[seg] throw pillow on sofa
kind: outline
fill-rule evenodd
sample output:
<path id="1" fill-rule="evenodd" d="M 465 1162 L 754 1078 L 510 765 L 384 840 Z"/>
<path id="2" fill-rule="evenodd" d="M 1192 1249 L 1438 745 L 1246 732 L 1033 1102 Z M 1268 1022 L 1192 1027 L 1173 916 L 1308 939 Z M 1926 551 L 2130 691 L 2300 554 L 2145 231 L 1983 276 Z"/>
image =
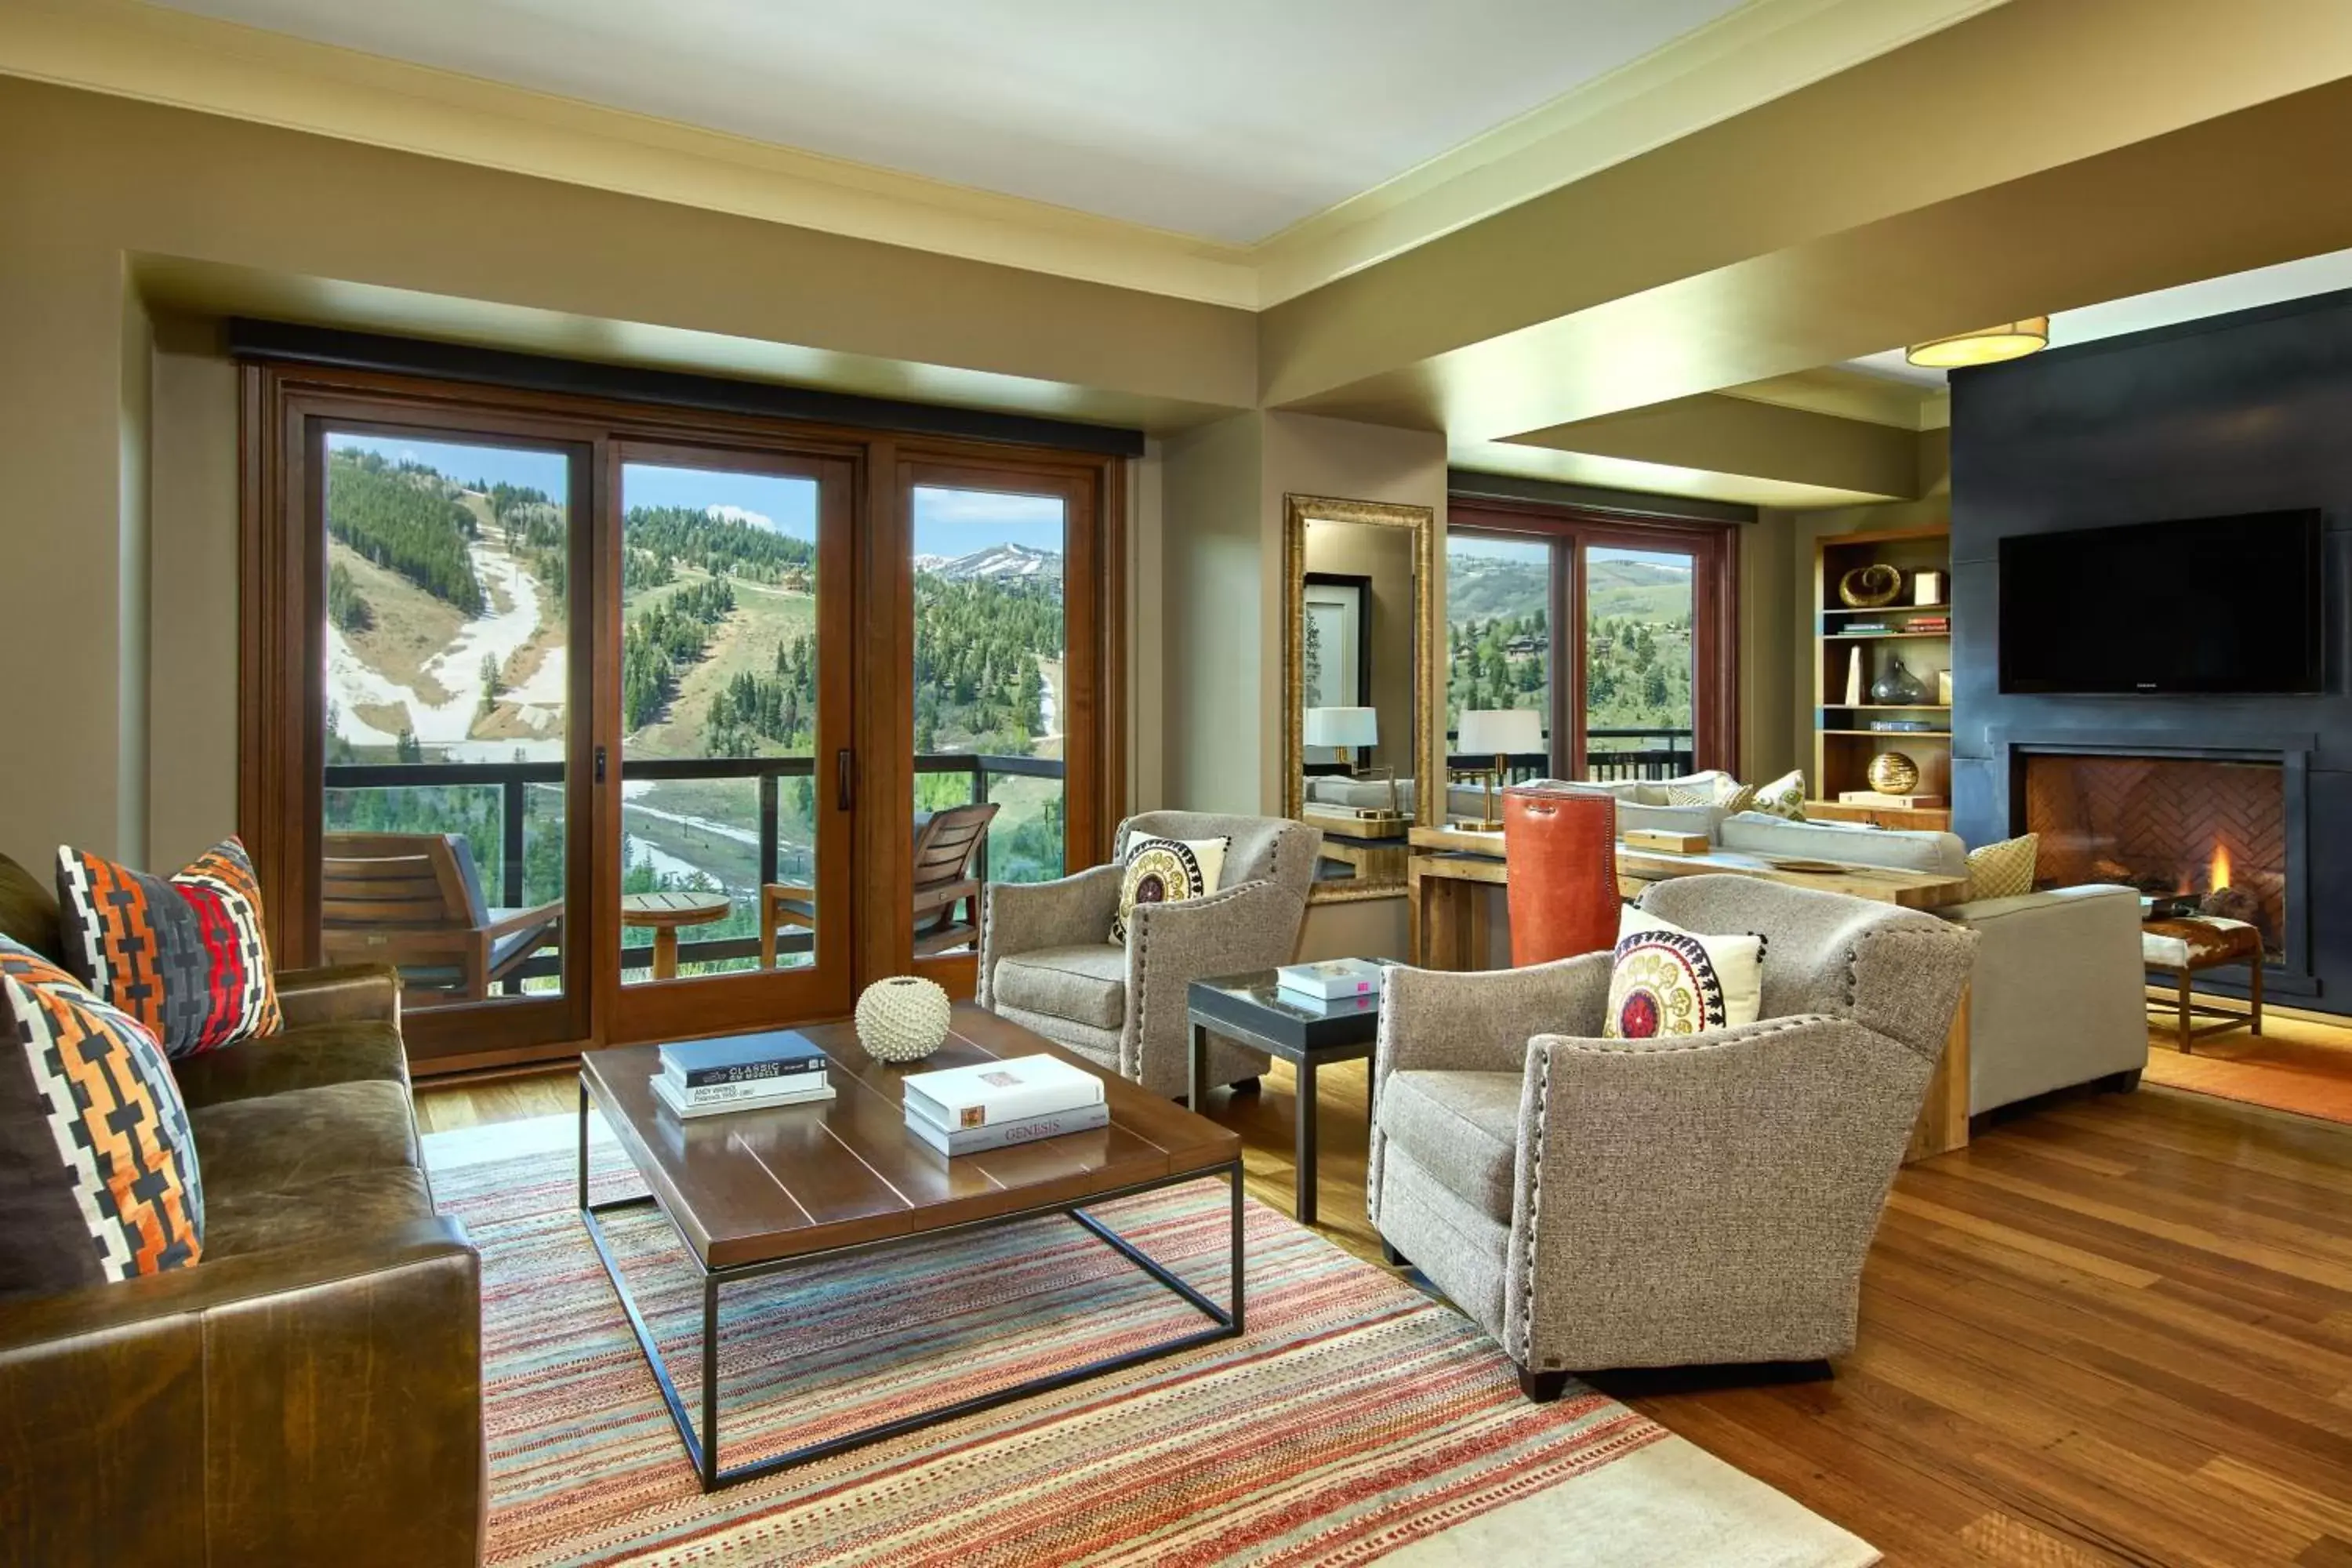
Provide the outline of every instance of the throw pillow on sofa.
<path id="1" fill-rule="evenodd" d="M 1741 784 L 1728 773 L 1718 773 L 1709 778 L 1693 783 L 1669 782 L 1666 787 L 1669 805 L 1675 806 L 1714 806 L 1729 815 L 1750 809 L 1756 795 L 1755 788 Z"/>
<path id="2" fill-rule="evenodd" d="M 1134 838 L 1128 844 L 1119 900 L 1111 929 L 1112 942 L 1124 943 L 1127 939 L 1129 917 L 1138 904 L 1175 902 L 1203 897 L 1217 889 L 1230 839 L 1223 837 L 1190 841 L 1146 836 Z"/>
<path id="3" fill-rule="evenodd" d="M 2023 896 L 2034 890 L 2038 857 L 2038 834 L 2030 833 L 1969 851 L 1967 858 L 1969 883 L 1967 898 L 1969 901 Z"/>
<path id="4" fill-rule="evenodd" d="M 1760 1015 L 1764 938 L 1755 934 L 1718 935 L 1694 933 L 1662 919 L 1628 907 L 1621 918 L 1603 1031 L 1603 1038 L 1646 1038 L 1696 1034 L 1755 1022 Z"/>
<path id="5" fill-rule="evenodd" d="M 67 963 L 84 985 L 147 1026 L 172 1058 L 191 1056 L 283 1027 L 265 933 L 258 881 L 241 842 L 232 836 L 168 879 L 142 873 L 66 847 L 58 850 L 58 887 Z"/>
<path id="6" fill-rule="evenodd" d="M 1745 809 L 1764 813 L 1795 822 L 1805 821 L 1806 782 L 1803 773 L 1800 769 L 1754 789 L 1751 801 Z"/>
<path id="7" fill-rule="evenodd" d="M 0 1297 L 58 1292 L 194 1265 L 202 1253 L 203 1202 L 195 1150 L 187 1116 L 163 1049 L 143 1024 L 90 994 L 68 973 L 20 943 L 0 937 Z"/>

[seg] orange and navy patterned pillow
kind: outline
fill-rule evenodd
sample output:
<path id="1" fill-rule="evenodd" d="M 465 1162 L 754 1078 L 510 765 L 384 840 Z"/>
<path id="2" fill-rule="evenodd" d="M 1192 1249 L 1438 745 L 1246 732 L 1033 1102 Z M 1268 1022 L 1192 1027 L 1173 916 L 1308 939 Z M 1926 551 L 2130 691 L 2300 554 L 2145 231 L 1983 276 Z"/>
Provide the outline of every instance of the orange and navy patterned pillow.
<path id="1" fill-rule="evenodd" d="M 194 1265 L 202 1254 L 203 1198 L 195 1150 L 185 1110 L 163 1051 L 143 1024 L 94 996 L 64 971 L 21 944 L 0 937 L 0 1211 L 8 1244 L 0 1247 L 0 1296 L 51 1293 Z"/>
<path id="2" fill-rule="evenodd" d="M 173 1058 L 194 1055 L 283 1027 L 264 930 L 258 881 L 241 842 L 232 836 L 167 880 L 63 847 L 58 851 L 58 883 L 66 960 L 84 985 L 148 1026 Z"/>

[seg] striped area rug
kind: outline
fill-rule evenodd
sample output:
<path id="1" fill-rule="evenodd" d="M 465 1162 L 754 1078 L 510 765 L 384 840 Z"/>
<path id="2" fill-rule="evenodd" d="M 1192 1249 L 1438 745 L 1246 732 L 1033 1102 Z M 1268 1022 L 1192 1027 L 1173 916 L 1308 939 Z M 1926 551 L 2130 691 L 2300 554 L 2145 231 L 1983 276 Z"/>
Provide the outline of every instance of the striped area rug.
<path id="1" fill-rule="evenodd" d="M 478 1138 L 459 1163 L 434 1155 L 436 1193 L 483 1251 L 491 1563 L 1014 1565 L 1423 1563 L 1764 1563 L 1826 1568 L 1874 1560 L 1862 1543 L 1604 1396 L 1580 1389 L 1550 1407 L 1524 1401 L 1508 1363 L 1455 1312 L 1258 1204 L 1249 1205 L 1246 1335 L 704 1496 L 574 1209 L 574 1156 L 555 1151 L 486 1159 Z M 732 1288 L 721 1299 L 722 1462 L 729 1465 L 1189 1331 L 1205 1320 L 1066 1218 L 1053 1218 L 827 1263 Z M 667 1224 L 648 1210 L 607 1226 L 683 1394 L 698 1410 L 699 1286 Z M 1213 1299 L 1224 1300 L 1228 1268 L 1226 1188 L 1212 1182 L 1127 1201 L 1097 1212 Z M 593 1161 L 598 1197 L 638 1190 L 625 1158 L 601 1144 Z M 1557 1557 L 1534 1542 L 1582 1542 Z"/>

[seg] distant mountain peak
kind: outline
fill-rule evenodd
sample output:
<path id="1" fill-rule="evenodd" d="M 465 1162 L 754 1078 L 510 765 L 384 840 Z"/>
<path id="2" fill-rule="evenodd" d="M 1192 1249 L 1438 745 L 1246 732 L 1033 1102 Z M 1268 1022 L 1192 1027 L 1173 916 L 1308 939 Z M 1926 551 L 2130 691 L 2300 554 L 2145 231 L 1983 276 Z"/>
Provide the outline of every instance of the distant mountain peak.
<path id="1" fill-rule="evenodd" d="M 915 559 L 916 569 L 932 573 L 954 582 L 987 578 L 1059 578 L 1062 573 L 1062 557 L 1059 552 L 1033 548 L 1012 542 L 998 542 L 961 556 L 919 555 Z"/>

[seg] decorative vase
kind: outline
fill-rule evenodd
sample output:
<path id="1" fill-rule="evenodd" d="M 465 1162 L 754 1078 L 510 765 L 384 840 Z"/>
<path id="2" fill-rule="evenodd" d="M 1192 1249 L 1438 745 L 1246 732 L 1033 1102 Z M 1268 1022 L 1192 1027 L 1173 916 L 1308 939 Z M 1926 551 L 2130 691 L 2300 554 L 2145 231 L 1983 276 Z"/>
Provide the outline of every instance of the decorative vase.
<path id="1" fill-rule="evenodd" d="M 1871 695 L 1874 703 L 1891 706 L 1916 705 L 1926 701 L 1926 688 L 1912 675 L 1899 658 L 1872 683 Z"/>
<path id="2" fill-rule="evenodd" d="M 1867 776 L 1873 789 L 1883 795 L 1909 795 L 1919 783 L 1919 769 L 1913 759 L 1900 752 L 1887 752 L 1876 755 L 1868 766 Z"/>
<path id="3" fill-rule="evenodd" d="M 884 979 L 868 986 L 860 996 L 854 1015 L 860 1046 L 877 1061 L 898 1063 L 917 1061 L 929 1055 L 944 1042 L 950 1026 L 951 1009 L 947 993 L 937 984 L 913 975 Z"/>
<path id="4" fill-rule="evenodd" d="M 1890 605 L 1900 595 L 1903 575 L 1895 566 L 1883 563 L 1874 563 L 1848 571 L 1838 581 L 1838 593 L 1841 600 L 1847 607 L 1870 608 Z"/>

